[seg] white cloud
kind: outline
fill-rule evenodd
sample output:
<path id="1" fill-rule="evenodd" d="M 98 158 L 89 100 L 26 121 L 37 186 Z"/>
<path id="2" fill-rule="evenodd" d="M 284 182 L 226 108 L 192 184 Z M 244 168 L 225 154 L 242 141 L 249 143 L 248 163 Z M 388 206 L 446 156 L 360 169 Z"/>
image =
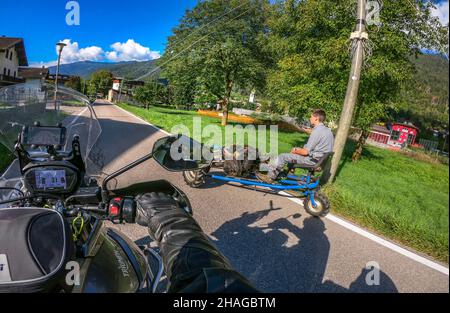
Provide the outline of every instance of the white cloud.
<path id="1" fill-rule="evenodd" d="M 42 61 L 40 62 L 33 62 L 28 65 L 31 67 L 37 68 L 40 67 L 46 67 L 44 68 L 52 67 L 57 65 L 57 61 L 42 62 Z"/>
<path id="2" fill-rule="evenodd" d="M 127 61 L 146 61 L 160 58 L 161 56 L 159 52 L 150 50 L 150 48 L 145 47 L 131 39 L 124 43 L 117 42 L 111 45 L 112 51 L 105 52 L 101 47 L 95 46 L 91 46 L 83 48 L 80 48 L 78 42 L 74 42 L 70 39 L 64 39 L 63 42 L 67 45 L 63 50 L 61 58 L 61 64 L 68 64 L 81 61 L 110 61 L 114 62 Z M 51 67 L 56 65 L 58 61 L 43 62 L 34 62 L 29 66 L 36 67 Z M 56 55 L 59 53 L 55 47 Z"/>
<path id="3" fill-rule="evenodd" d="M 445 1 L 435 4 L 436 8 L 432 10 L 432 15 L 438 17 L 440 21 L 443 25 L 448 25 L 449 21 L 449 3 L 448 1 Z"/>
<path id="4" fill-rule="evenodd" d="M 70 39 L 66 39 L 61 42 L 67 44 L 63 51 L 61 58 L 61 63 L 63 64 L 72 63 L 80 61 L 101 61 L 104 57 L 104 52 L 102 48 L 96 46 L 92 46 L 84 48 L 79 48 L 78 42 L 74 42 L 72 43 Z M 55 48 L 56 53 L 58 53 L 57 49 Z"/>
<path id="5" fill-rule="evenodd" d="M 161 54 L 157 51 L 152 51 L 147 47 L 145 47 L 136 42 L 132 39 L 130 39 L 124 43 L 117 42 L 110 46 L 114 50 L 106 53 L 106 58 L 111 61 L 115 62 L 124 61 L 146 61 L 160 58 Z"/>

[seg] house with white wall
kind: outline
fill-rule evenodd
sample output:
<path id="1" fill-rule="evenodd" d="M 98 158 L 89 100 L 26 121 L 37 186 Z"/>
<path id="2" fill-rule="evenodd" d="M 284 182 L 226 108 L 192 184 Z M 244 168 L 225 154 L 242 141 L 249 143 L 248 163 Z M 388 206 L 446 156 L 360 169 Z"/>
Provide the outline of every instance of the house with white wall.
<path id="1" fill-rule="evenodd" d="M 19 70 L 19 74 L 18 76 L 24 80 L 29 85 L 34 85 L 40 87 L 45 81 L 48 78 L 49 74 L 49 69 L 44 67 L 37 68 L 27 67 L 20 67 Z"/>
<path id="2" fill-rule="evenodd" d="M 4 86 L 25 82 L 23 81 L 25 80 L 21 78 L 19 74 L 19 66 L 28 66 L 28 62 L 23 39 L 19 38 L 6 37 L 2 36 L 4 37 L 0 37 L 0 88 Z"/>

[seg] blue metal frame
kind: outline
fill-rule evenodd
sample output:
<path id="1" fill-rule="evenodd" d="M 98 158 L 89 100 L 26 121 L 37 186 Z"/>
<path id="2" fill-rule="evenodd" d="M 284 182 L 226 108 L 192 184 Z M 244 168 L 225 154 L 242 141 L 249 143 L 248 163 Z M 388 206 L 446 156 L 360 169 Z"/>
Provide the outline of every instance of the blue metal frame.
<path id="1" fill-rule="evenodd" d="M 257 181 L 250 180 L 244 179 L 233 178 L 225 176 L 214 175 L 210 175 L 210 177 L 216 180 L 219 180 L 227 182 L 232 182 L 239 183 L 243 185 L 251 186 L 264 187 L 277 190 L 303 190 L 307 189 L 309 190 L 317 188 L 319 186 L 319 182 L 317 181 L 313 183 L 308 182 L 305 184 L 299 184 L 302 182 L 290 180 L 282 180 L 278 182 L 283 183 L 287 185 L 282 185 L 270 184 Z"/>
<path id="2" fill-rule="evenodd" d="M 246 186 L 263 187 L 279 191 L 292 190 L 296 190 L 302 193 L 300 196 L 307 197 L 309 196 L 313 206 L 316 206 L 315 200 L 314 198 L 316 190 L 319 186 L 319 179 L 311 183 L 311 174 L 299 177 L 294 175 L 288 175 L 286 180 L 277 181 L 281 184 L 272 184 L 246 179 L 242 179 L 216 175 L 208 175 L 213 179 L 230 183 L 238 183 Z"/>

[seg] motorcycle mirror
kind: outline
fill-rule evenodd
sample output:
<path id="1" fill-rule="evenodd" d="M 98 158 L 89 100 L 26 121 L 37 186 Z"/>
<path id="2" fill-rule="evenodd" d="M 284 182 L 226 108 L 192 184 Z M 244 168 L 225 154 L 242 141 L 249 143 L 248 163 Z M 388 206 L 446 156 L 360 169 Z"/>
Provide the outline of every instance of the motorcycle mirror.
<path id="1" fill-rule="evenodd" d="M 210 162 L 206 161 L 203 157 L 202 151 L 208 148 L 188 137 L 181 135 L 177 136 L 171 136 L 162 138 L 156 141 L 153 148 L 153 157 L 161 166 L 167 170 L 175 172 L 200 169 L 209 165 Z"/>

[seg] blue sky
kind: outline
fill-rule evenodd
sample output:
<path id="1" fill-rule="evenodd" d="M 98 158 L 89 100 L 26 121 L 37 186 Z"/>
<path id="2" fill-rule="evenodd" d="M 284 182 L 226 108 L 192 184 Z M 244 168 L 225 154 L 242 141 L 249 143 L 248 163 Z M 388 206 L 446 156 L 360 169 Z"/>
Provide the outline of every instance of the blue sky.
<path id="1" fill-rule="evenodd" d="M 65 5 L 71 0 L 1 0 L 0 9 L 0 35 L 11 37 L 21 37 L 25 39 L 26 49 L 30 65 L 43 64 L 49 66 L 55 63 L 56 56 L 55 43 L 64 40 L 68 45 L 63 52 L 62 63 L 70 63 L 83 60 L 106 61 L 124 61 L 137 60 L 141 61 L 157 58 L 163 53 L 167 38 L 171 33 L 172 28 L 176 26 L 186 9 L 194 7 L 198 0 L 78 0 L 80 8 L 80 26 L 69 26 L 66 22 L 66 16 L 69 12 Z M 434 13 L 444 23 L 448 23 L 448 0 L 440 0 Z"/>
<path id="2" fill-rule="evenodd" d="M 167 38 L 187 9 L 195 6 L 197 0 L 103 0 L 78 0 L 80 7 L 80 26 L 67 26 L 66 21 L 66 5 L 69 0 L 1 0 L 0 9 L 0 36 L 17 37 L 24 37 L 28 59 L 30 64 L 41 62 L 50 63 L 56 59 L 55 45 L 57 41 L 71 40 L 63 55 L 63 62 L 68 63 L 85 59 L 91 59 L 101 61 L 117 61 L 133 59 L 145 60 L 157 57 L 157 52 L 163 53 Z M 99 56 L 100 48 L 104 54 Z"/>

